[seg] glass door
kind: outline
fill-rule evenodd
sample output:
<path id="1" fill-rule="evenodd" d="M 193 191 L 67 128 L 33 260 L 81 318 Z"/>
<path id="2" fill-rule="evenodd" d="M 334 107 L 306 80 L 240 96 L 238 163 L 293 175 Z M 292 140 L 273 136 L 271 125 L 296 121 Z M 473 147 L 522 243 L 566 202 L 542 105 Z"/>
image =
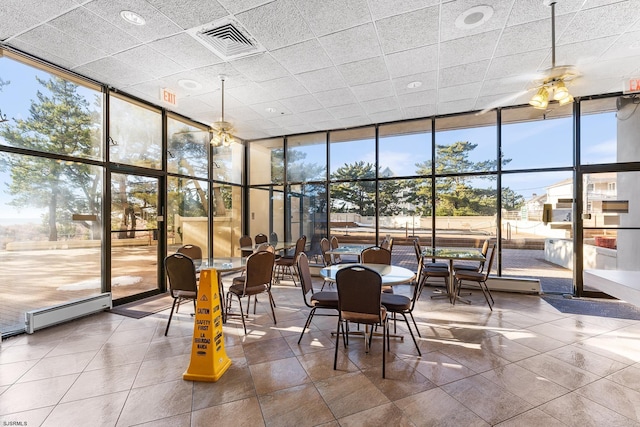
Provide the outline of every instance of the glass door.
<path id="1" fill-rule="evenodd" d="M 111 178 L 111 219 L 110 223 L 111 249 L 111 289 L 114 300 L 124 298 L 158 289 L 158 237 L 160 233 L 158 220 L 159 186 L 159 178 L 119 173 L 112 173 Z"/>

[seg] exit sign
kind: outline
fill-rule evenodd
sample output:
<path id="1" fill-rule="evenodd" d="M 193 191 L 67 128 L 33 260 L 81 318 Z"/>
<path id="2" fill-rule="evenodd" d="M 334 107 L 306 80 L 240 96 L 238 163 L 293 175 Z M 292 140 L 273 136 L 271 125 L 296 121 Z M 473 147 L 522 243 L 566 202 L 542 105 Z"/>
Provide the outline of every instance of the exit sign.
<path id="1" fill-rule="evenodd" d="M 630 78 L 624 82 L 623 93 L 626 94 L 636 93 L 640 93 L 640 77 L 632 77 L 634 78 Z"/>
<path id="2" fill-rule="evenodd" d="M 162 101 L 172 105 L 177 105 L 177 100 L 175 92 L 171 91 L 171 90 L 166 88 L 162 88 L 161 91 L 161 99 Z"/>

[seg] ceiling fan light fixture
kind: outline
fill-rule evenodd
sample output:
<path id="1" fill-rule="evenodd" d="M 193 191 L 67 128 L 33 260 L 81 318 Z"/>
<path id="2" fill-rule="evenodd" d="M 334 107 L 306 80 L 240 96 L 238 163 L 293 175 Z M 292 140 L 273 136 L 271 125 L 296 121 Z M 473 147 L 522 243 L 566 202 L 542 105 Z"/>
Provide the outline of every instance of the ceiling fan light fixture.
<path id="1" fill-rule="evenodd" d="M 537 109 L 546 109 L 548 105 L 549 94 L 546 87 L 541 87 L 535 95 L 531 99 L 529 102 L 530 105 Z"/>
<path id="2" fill-rule="evenodd" d="M 554 86 L 554 93 L 553 98 L 557 101 L 561 101 L 571 96 L 567 88 L 563 82 L 559 80 Z"/>
<path id="3" fill-rule="evenodd" d="M 560 100 L 559 101 L 559 105 L 562 106 L 563 106 L 570 103 L 574 101 L 574 97 L 569 94 L 568 96 Z"/>
<path id="4" fill-rule="evenodd" d="M 227 147 L 236 142 L 232 134 L 234 130 L 232 124 L 224 120 L 224 83 L 226 79 L 226 75 L 220 75 L 219 77 L 221 81 L 221 120 L 215 122 L 212 126 L 212 137 L 210 141 L 210 144 L 216 147 L 223 146 Z"/>

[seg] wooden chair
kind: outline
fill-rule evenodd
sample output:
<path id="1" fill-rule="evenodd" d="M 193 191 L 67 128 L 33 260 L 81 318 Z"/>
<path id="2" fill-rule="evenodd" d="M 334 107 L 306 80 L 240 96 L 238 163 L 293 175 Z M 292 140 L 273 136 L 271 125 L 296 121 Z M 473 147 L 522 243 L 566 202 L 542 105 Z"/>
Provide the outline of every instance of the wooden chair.
<path id="1" fill-rule="evenodd" d="M 306 236 L 304 235 L 298 238 L 296 242 L 294 254 L 280 257 L 275 263 L 277 272 L 278 272 L 277 276 L 279 280 L 284 278 L 286 272 L 291 277 L 293 281 L 295 286 L 297 286 L 293 270 L 297 267 L 296 262 L 299 254 L 304 251 L 306 244 Z"/>
<path id="2" fill-rule="evenodd" d="M 486 282 L 490 274 L 496 250 L 496 244 L 494 243 L 491 250 L 491 254 L 488 262 L 486 271 L 482 272 L 475 271 L 461 270 L 455 271 L 455 284 L 453 305 L 455 305 L 456 295 L 459 295 L 463 282 L 475 282 L 481 289 L 491 311 L 494 303 L 494 300 L 488 287 Z"/>
<path id="3" fill-rule="evenodd" d="M 256 245 L 262 243 L 266 243 L 268 242 L 268 238 L 265 234 L 261 233 L 260 233 L 255 236 L 254 240 L 256 244 Z"/>
<path id="4" fill-rule="evenodd" d="M 464 263 L 454 263 L 453 268 L 455 272 L 459 270 L 464 271 L 474 271 L 478 272 L 483 270 L 484 265 L 484 261 L 480 261 L 474 264 Z M 489 239 L 484 241 L 481 251 L 482 255 L 486 258 L 488 252 L 489 244 Z"/>
<path id="5" fill-rule="evenodd" d="M 177 253 L 181 253 L 188 256 L 189 257 L 193 260 L 198 260 L 202 259 L 202 250 L 199 246 L 190 244 L 187 244 L 180 247 L 176 250 Z"/>
<path id="6" fill-rule="evenodd" d="M 169 293 L 173 300 L 172 307 L 164 335 L 167 336 L 172 317 L 175 309 L 176 313 L 179 307 L 180 302 L 187 300 L 192 300 L 194 305 L 195 311 L 198 290 L 197 287 L 196 270 L 192 259 L 186 255 L 181 253 L 176 253 L 165 257 L 164 264 L 169 284 Z"/>
<path id="7" fill-rule="evenodd" d="M 247 258 L 246 267 L 244 276 L 234 278 L 227 294 L 227 302 L 226 309 L 228 317 L 231 304 L 231 295 L 235 295 L 238 300 L 244 331 L 246 335 L 246 329 L 245 316 L 242 305 L 242 298 L 246 296 L 248 300 L 246 318 L 249 315 L 250 297 L 263 293 L 267 293 L 269 298 L 269 302 L 272 313 L 274 324 L 277 324 L 274 308 L 275 305 L 271 291 L 271 285 L 275 255 L 269 251 L 262 251 L 254 253 Z M 255 315 L 257 299 L 254 303 L 254 313 Z"/>
<path id="8" fill-rule="evenodd" d="M 391 265 L 391 253 L 389 250 L 376 246 L 372 246 L 374 247 L 367 248 L 362 251 L 360 257 L 362 263 L 382 264 Z"/>
<path id="9" fill-rule="evenodd" d="M 418 266 L 418 271 L 416 275 L 416 278 L 413 283 L 413 290 L 412 297 L 410 298 L 406 296 L 392 293 L 383 293 L 381 297 L 381 303 L 386 309 L 388 313 L 393 313 L 394 329 L 394 334 L 396 331 L 396 315 L 400 313 L 403 317 L 410 333 L 419 355 L 421 356 L 421 352 L 411 328 L 406 315 L 409 314 L 417 331 L 418 336 L 421 337 L 415 320 L 412 313 L 415 306 L 415 302 L 419 298 L 424 280 L 422 273 L 423 267 L 421 263 Z"/>
<path id="10" fill-rule="evenodd" d="M 253 242 L 251 237 L 247 235 L 243 235 L 239 240 L 240 247 L 253 247 Z M 253 253 L 253 251 L 246 250 L 244 250 L 240 252 L 242 257 L 247 257 Z"/>
<path id="11" fill-rule="evenodd" d="M 343 331 L 345 347 L 348 343 L 349 321 L 372 326 L 368 337 L 365 332 L 365 348 L 368 353 L 374 325 L 381 325 L 383 330 L 382 373 L 382 378 L 385 378 L 386 350 L 388 327 L 387 309 L 381 304 L 382 279 L 378 273 L 362 265 L 354 265 L 340 270 L 336 275 L 336 283 L 338 294 L 339 317 L 337 326 L 334 361 L 334 370 L 337 369 L 338 348 L 340 331 Z"/>
<path id="12" fill-rule="evenodd" d="M 310 272 L 307 255 L 303 252 L 299 254 L 297 264 L 300 277 L 301 286 L 305 305 L 311 309 L 299 338 L 298 343 L 299 345 L 306 330 L 309 326 L 317 309 L 338 310 L 338 296 L 337 292 L 315 292 L 313 287 L 312 278 Z M 336 316 L 336 314 L 319 314 L 329 316 Z"/>

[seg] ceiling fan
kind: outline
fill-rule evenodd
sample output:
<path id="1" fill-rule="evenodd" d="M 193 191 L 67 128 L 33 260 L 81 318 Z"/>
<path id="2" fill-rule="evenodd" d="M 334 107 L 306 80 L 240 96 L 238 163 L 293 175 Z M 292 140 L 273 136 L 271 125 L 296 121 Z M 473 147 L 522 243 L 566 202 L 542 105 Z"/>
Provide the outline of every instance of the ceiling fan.
<path id="1" fill-rule="evenodd" d="M 234 131 L 233 125 L 224 119 L 224 84 L 226 79 L 226 75 L 219 75 L 219 79 L 221 80 L 221 119 L 213 123 L 209 131 L 208 131 L 211 135 L 210 144 L 215 147 L 223 146 L 227 147 L 236 142 L 235 138 L 232 134 Z M 204 132 L 206 131 L 197 131 L 188 130 L 176 132 L 172 135 L 192 134 Z"/>
<path id="2" fill-rule="evenodd" d="M 573 98 L 566 85 L 581 75 L 573 65 L 556 65 L 555 15 L 555 7 L 557 0 L 544 0 L 544 5 L 551 7 L 551 34 L 552 38 L 551 67 L 543 70 L 540 75 L 534 78 L 533 85 L 529 88 L 500 99 L 492 103 L 477 114 L 478 115 L 483 114 L 495 108 L 503 106 L 529 92 L 537 91 L 528 103 L 536 109 L 546 110 L 549 104 L 550 100 L 558 101 L 559 105 L 564 105 L 573 102 Z"/>

